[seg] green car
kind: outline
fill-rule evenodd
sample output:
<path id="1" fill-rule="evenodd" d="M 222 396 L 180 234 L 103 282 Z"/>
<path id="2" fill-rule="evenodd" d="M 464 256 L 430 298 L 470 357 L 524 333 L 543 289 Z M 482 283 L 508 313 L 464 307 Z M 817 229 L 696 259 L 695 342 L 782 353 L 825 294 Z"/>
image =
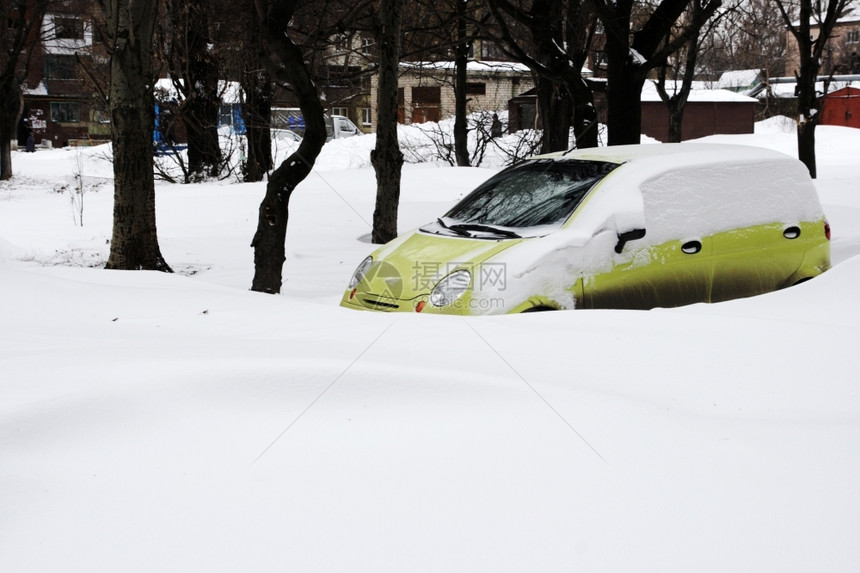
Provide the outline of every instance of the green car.
<path id="1" fill-rule="evenodd" d="M 769 292 L 810 279 L 830 268 L 830 231 L 808 171 L 801 162 L 777 152 L 748 146 L 685 143 L 605 147 L 537 156 L 502 171 L 478 187 L 443 216 L 382 246 L 359 264 L 342 298 L 342 306 L 356 309 L 473 315 L 590 308 L 646 309 L 725 300 Z"/>

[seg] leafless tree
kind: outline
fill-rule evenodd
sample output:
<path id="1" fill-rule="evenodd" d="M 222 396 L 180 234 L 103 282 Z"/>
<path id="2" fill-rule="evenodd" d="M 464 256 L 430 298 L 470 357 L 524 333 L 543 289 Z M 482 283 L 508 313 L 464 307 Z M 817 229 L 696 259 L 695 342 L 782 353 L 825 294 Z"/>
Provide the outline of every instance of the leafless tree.
<path id="1" fill-rule="evenodd" d="M 375 36 L 378 49 L 379 73 L 377 111 L 377 125 L 376 144 L 371 154 L 371 162 L 376 173 L 377 183 L 377 196 L 373 219 L 372 242 L 379 244 L 388 242 L 397 236 L 397 223 L 403 155 L 399 147 L 397 134 L 398 82 L 398 71 L 401 52 L 401 34 L 403 14 L 408 0 L 378 0 L 374 20 Z"/>
<path id="2" fill-rule="evenodd" d="M 799 73 L 796 73 L 797 83 L 797 131 L 798 157 L 807 167 L 813 179 L 817 176 L 815 145 L 815 131 L 820 119 L 818 99 L 816 84 L 823 57 L 838 19 L 844 11 L 847 0 L 774 0 L 781 11 L 785 24 L 797 43 L 799 58 Z M 793 18 L 791 8 L 797 5 L 797 17 Z M 813 27 L 817 28 L 817 35 L 813 34 Z"/>
<path id="3" fill-rule="evenodd" d="M 598 141 L 597 121 L 592 92 L 580 72 L 585 63 L 597 23 L 593 0 L 488 0 L 488 6 L 494 17 L 493 26 L 487 28 L 489 33 L 497 29 L 496 38 L 511 57 L 529 67 L 537 78 L 537 87 L 539 116 L 543 130 L 543 152 L 567 149 L 570 129 L 573 125 L 577 147 L 595 147 Z"/>
<path id="4" fill-rule="evenodd" d="M 271 130 L 274 84 L 271 75 L 263 64 L 267 48 L 263 42 L 263 37 L 259 32 L 259 23 L 253 5 L 253 0 L 242 0 L 247 8 L 234 19 L 240 40 L 240 48 L 238 52 L 237 72 L 242 86 L 242 108 L 247 146 L 243 170 L 244 181 L 262 181 L 264 177 L 273 167 Z"/>
<path id="5" fill-rule="evenodd" d="M 166 0 L 163 27 L 168 32 L 163 34 L 165 57 L 172 82 L 181 98 L 177 110 L 186 129 L 188 145 L 188 167 L 194 180 L 218 176 L 222 166 L 222 159 L 217 130 L 220 102 L 218 81 L 222 70 L 216 57 L 210 32 L 209 20 L 212 9 L 210 0 Z"/>
<path id="6" fill-rule="evenodd" d="M 49 2 L 45 0 L 27 1 L 17 0 L 1 0 L 0 5 L 0 16 L 5 24 L 0 26 L 0 84 L 0 180 L 10 179 L 13 174 L 12 167 L 11 140 L 15 137 L 17 124 L 22 108 L 22 98 L 21 87 L 26 78 L 32 47 L 41 40 L 40 36 L 42 21 Z"/>
<path id="7" fill-rule="evenodd" d="M 103 16 L 105 37 L 110 56 L 110 83 L 109 104 L 113 145 L 113 163 L 115 183 L 112 236 L 110 253 L 106 268 L 129 270 L 155 270 L 171 272 L 160 251 L 157 239 L 153 166 L 152 131 L 154 122 L 153 73 L 153 36 L 156 23 L 156 0 L 95 0 Z"/>
<path id="8" fill-rule="evenodd" d="M 650 4 L 640 3 L 635 0 L 594 0 L 606 34 L 608 131 L 608 144 L 613 145 L 639 143 L 641 135 L 641 90 L 650 71 L 664 63 L 668 57 L 675 53 L 688 42 L 690 35 L 701 27 L 722 4 L 722 0 L 708 0 L 703 3 L 697 18 L 691 19 L 685 29 L 667 41 L 665 40 L 692 0 L 663 0 Z"/>
<path id="9" fill-rule="evenodd" d="M 702 41 L 703 37 L 708 36 L 711 30 L 717 26 L 722 18 L 733 11 L 735 7 L 729 7 L 724 10 L 716 12 L 705 25 L 688 33 L 686 44 L 680 48 L 667 63 L 657 68 L 657 80 L 655 84 L 661 100 L 667 105 L 669 118 L 668 135 L 668 142 L 680 142 L 683 138 L 682 128 L 684 112 L 694 81 L 699 73 L 699 63 L 703 51 L 706 52 L 712 47 Z M 691 0 L 689 7 L 677 26 L 670 30 L 667 42 L 672 40 L 675 33 L 686 31 L 687 21 L 694 21 L 699 18 L 702 10 L 702 0 Z"/>
<path id="10" fill-rule="evenodd" d="M 305 134 L 298 148 L 270 175 L 266 188 L 266 194 L 260 206 L 257 230 L 252 241 L 254 251 L 255 273 L 251 290 L 278 294 L 282 284 L 282 269 L 285 258 L 285 244 L 290 198 L 297 185 L 307 177 L 326 140 L 324 110 L 301 48 L 287 32 L 290 23 L 296 14 L 298 4 L 293 0 L 255 0 L 255 9 L 259 22 L 259 29 L 265 43 L 271 50 L 271 56 L 266 58 L 264 62 L 270 74 L 277 80 L 289 84 L 298 101 L 305 123 Z"/>

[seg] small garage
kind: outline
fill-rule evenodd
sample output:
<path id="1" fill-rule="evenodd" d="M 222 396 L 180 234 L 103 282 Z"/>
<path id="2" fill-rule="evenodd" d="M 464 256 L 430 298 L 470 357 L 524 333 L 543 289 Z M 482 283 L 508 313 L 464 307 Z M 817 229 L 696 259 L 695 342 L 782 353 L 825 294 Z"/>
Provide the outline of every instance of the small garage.
<path id="1" fill-rule="evenodd" d="M 723 89 L 693 89 L 690 93 L 684 112 L 682 123 L 682 140 L 689 140 L 717 134 L 749 134 L 754 132 L 755 108 L 757 101 L 753 98 Z M 660 98 L 652 84 L 647 81 L 642 93 L 642 108 L 641 133 L 663 142 L 668 141 L 669 121 L 669 112 L 667 106 Z"/>
<path id="2" fill-rule="evenodd" d="M 685 109 L 682 124 L 682 139 L 687 140 L 717 134 L 746 134 L 754 132 L 756 99 L 724 89 L 709 89 L 701 88 L 691 90 Z M 668 141 L 669 115 L 667 106 L 660 98 L 652 82 L 646 82 L 641 95 L 641 133 L 662 142 Z M 533 89 L 509 100 L 509 132 L 514 132 L 520 129 L 537 129 L 536 90 Z M 607 120 L 606 101 L 605 93 L 599 90 L 594 91 L 594 104 L 597 110 L 599 122 L 605 124 Z"/>
<path id="3" fill-rule="evenodd" d="M 860 89 L 848 86 L 826 95 L 823 99 L 820 124 L 825 125 L 833 125 L 857 128 L 860 128 Z"/>

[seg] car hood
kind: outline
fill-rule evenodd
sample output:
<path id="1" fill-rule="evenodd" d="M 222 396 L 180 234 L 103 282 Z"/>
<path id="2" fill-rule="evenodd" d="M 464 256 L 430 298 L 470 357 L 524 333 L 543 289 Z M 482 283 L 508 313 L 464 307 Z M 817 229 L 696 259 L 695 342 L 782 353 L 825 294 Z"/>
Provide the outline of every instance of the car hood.
<path id="1" fill-rule="evenodd" d="M 387 298 L 406 300 L 428 295 L 438 281 L 455 270 L 465 268 L 475 274 L 483 263 L 495 255 L 523 241 L 525 239 L 510 239 L 490 240 L 461 237 L 448 237 L 416 231 L 412 231 L 389 243 L 373 253 L 373 261 L 358 288 L 363 292 Z"/>

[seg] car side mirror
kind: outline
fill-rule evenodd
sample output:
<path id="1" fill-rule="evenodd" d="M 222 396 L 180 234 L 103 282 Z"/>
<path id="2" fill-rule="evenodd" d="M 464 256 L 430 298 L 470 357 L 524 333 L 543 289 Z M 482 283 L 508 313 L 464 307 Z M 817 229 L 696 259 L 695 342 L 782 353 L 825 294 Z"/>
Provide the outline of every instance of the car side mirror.
<path id="1" fill-rule="evenodd" d="M 642 239 L 646 234 L 646 229 L 634 229 L 632 230 L 618 233 L 618 241 L 614 249 L 616 253 L 620 254 L 627 242 L 634 240 Z"/>

